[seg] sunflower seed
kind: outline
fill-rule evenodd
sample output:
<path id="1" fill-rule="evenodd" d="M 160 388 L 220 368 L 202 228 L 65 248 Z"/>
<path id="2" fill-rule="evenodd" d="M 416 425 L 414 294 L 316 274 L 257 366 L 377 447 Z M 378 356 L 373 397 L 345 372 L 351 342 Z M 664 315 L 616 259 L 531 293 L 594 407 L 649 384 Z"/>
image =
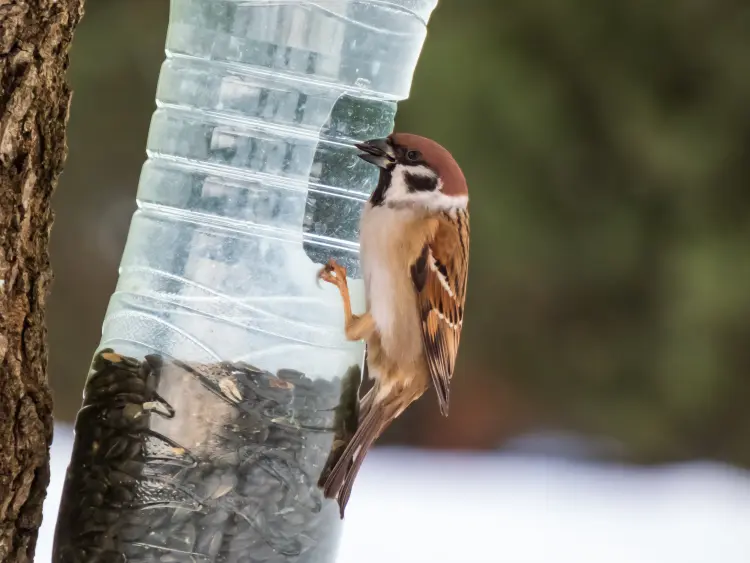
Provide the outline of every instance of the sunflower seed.
<path id="1" fill-rule="evenodd" d="M 331 563 L 335 557 L 340 525 L 336 504 L 323 500 L 317 482 L 333 441 L 334 415 L 340 395 L 341 380 L 311 379 L 299 371 L 284 369 L 272 373 L 241 361 L 203 364 L 172 360 L 152 353 L 139 360 L 105 348 L 94 357 L 77 421 L 74 451 L 66 481 L 55 538 L 54 563 L 192 562 Z"/>

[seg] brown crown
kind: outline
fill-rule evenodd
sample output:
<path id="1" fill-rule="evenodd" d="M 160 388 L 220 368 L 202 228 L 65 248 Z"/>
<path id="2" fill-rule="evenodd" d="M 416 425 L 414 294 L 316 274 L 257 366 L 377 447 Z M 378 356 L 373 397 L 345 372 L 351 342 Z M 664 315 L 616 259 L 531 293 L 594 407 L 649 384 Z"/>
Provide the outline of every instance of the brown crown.
<path id="1" fill-rule="evenodd" d="M 443 194 L 455 196 L 468 195 L 468 187 L 463 172 L 449 151 L 433 140 L 413 134 L 403 133 L 395 133 L 389 136 L 392 144 L 403 147 L 409 150 L 416 150 L 422 153 L 424 159 L 439 175 L 443 183 Z"/>

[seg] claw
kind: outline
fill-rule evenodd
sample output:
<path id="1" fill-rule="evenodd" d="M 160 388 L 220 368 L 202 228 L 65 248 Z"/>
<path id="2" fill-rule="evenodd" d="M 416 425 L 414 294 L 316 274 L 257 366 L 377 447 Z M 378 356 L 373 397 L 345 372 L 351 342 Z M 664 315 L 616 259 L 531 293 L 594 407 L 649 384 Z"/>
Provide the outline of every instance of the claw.
<path id="1" fill-rule="evenodd" d="M 329 259 L 325 266 L 320 270 L 317 276 L 317 283 L 320 288 L 320 280 L 327 282 L 340 287 L 342 283 L 346 283 L 346 269 L 338 264 L 334 259 Z"/>
<path id="2" fill-rule="evenodd" d="M 321 279 L 327 280 L 327 276 L 332 269 L 331 260 L 324 265 L 318 272 L 316 276 L 316 282 L 318 287 L 322 289 L 322 287 L 320 283 Z"/>

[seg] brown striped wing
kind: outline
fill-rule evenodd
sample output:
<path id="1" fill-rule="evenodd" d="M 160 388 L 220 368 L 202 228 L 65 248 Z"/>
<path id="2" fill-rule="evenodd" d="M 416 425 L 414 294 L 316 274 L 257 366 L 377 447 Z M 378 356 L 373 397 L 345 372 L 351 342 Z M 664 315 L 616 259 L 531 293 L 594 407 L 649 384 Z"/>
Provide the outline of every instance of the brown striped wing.
<path id="1" fill-rule="evenodd" d="M 468 269 L 469 237 L 469 211 L 462 210 L 452 214 L 442 214 L 433 240 L 427 243 L 411 268 L 411 273 L 415 288 L 421 321 L 424 350 L 442 414 L 448 416 L 450 385 L 457 356 L 463 321 Z"/>

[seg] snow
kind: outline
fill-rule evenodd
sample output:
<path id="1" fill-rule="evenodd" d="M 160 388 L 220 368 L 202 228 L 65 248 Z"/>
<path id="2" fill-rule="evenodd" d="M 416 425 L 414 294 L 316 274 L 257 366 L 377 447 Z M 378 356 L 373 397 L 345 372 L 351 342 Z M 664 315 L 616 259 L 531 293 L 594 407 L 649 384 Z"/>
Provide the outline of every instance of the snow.
<path id="1" fill-rule="evenodd" d="M 339 561 L 363 563 L 709 563 L 746 563 L 750 561 L 750 474 L 721 465 L 697 463 L 654 469 L 640 469 L 570 460 L 560 456 L 496 453 L 480 454 L 427 452 L 407 449 L 377 449 L 368 455 L 348 509 Z M 52 476 L 37 553 L 37 562 L 50 562 L 56 511 L 72 443 L 72 429 L 58 425 L 52 450 Z"/>

